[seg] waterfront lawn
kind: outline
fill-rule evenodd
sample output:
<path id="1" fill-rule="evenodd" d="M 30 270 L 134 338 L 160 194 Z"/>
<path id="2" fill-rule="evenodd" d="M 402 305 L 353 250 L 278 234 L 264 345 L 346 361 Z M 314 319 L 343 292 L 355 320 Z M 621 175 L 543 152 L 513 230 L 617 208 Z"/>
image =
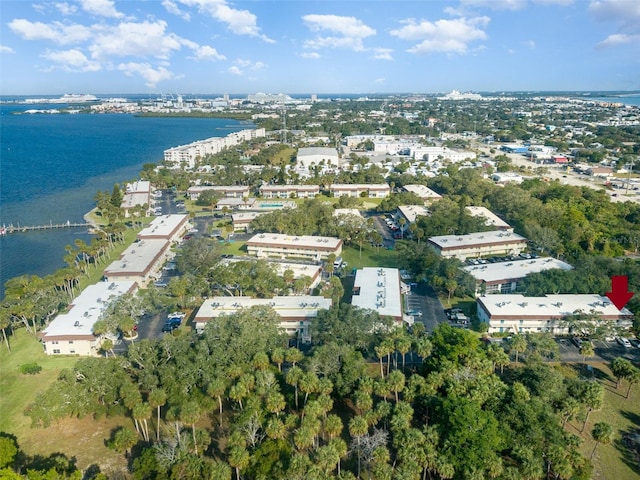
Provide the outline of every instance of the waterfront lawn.
<path id="1" fill-rule="evenodd" d="M 10 339 L 12 350 L 10 354 L 4 345 L 0 348 L 0 363 L 2 367 L 2 374 L 0 378 L 0 431 L 15 434 L 22 451 L 31 456 L 36 455 L 47 456 L 55 452 L 65 453 L 69 458 L 75 457 L 79 468 L 85 469 L 93 463 L 99 463 L 103 471 L 107 468 L 122 469 L 124 458 L 106 447 L 104 443 L 113 429 L 127 421 L 123 417 L 95 420 L 89 416 L 83 419 L 63 419 L 44 429 L 31 429 L 31 419 L 23 414 L 25 410 L 36 398 L 38 394 L 48 389 L 57 379 L 61 371 L 66 368 L 72 368 L 78 360 L 78 356 L 50 356 L 45 354 L 41 343 L 30 335 L 23 329 L 18 329 Z M 36 362 L 43 370 L 34 376 L 20 373 L 20 365 Z"/>

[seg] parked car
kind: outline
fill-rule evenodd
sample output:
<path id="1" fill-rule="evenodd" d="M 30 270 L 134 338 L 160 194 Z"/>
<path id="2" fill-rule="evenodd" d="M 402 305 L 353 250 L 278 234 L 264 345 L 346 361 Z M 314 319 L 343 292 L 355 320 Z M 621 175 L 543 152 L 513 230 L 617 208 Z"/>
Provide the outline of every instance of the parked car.
<path id="1" fill-rule="evenodd" d="M 176 325 L 166 324 L 162 327 L 162 332 L 165 333 L 169 333 L 176 329 L 180 325 Z"/>
<path id="2" fill-rule="evenodd" d="M 640 349 L 640 340 L 639 340 L 635 338 L 628 339 L 632 346 L 633 346 L 639 349 Z"/>
<path id="3" fill-rule="evenodd" d="M 617 337 L 616 339 L 617 343 L 624 347 L 625 348 L 631 348 L 632 345 L 631 344 L 629 340 L 623 337 Z"/>
<path id="4" fill-rule="evenodd" d="M 422 311 L 416 310 L 410 310 L 406 311 L 406 313 L 407 315 L 421 317 L 422 315 Z"/>
<path id="5" fill-rule="evenodd" d="M 580 348 L 582 346 L 583 342 L 583 340 L 577 337 L 573 337 L 571 341 L 577 348 Z"/>
<path id="6" fill-rule="evenodd" d="M 169 285 L 165 282 L 162 281 L 158 281 L 154 283 L 155 286 L 159 288 L 164 288 L 168 286 Z"/>

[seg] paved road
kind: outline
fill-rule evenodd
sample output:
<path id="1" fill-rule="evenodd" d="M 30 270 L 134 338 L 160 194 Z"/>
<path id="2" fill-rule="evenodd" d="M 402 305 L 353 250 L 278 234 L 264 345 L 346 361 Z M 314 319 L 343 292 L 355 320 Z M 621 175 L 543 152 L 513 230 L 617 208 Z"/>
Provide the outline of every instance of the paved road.
<path id="1" fill-rule="evenodd" d="M 433 332 L 439 323 L 447 322 L 443 307 L 434 290 L 426 284 L 421 282 L 412 288 L 410 294 L 405 296 L 405 304 L 406 310 L 417 310 L 423 312 L 421 317 L 415 316 L 413 321 L 419 321 L 423 323 L 427 332 Z"/>

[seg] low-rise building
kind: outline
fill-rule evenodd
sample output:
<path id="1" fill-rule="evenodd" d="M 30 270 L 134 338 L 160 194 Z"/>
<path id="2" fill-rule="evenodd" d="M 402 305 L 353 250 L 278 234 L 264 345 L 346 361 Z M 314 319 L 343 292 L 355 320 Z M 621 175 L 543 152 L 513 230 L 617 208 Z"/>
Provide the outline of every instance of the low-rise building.
<path id="1" fill-rule="evenodd" d="M 148 208 L 151 203 L 151 183 L 148 181 L 136 181 L 125 185 L 125 192 L 121 203 L 121 207 L 124 211 L 125 217 L 129 217 L 132 209 L 145 206 Z"/>
<path id="2" fill-rule="evenodd" d="M 505 333 L 548 332 L 559 335 L 574 333 L 581 334 L 582 332 L 570 332 L 570 323 L 567 319 L 579 313 L 596 313 L 600 320 L 613 329 L 624 330 L 631 328 L 633 315 L 626 307 L 620 310 L 606 297 L 594 294 L 564 294 L 548 295 L 541 297 L 527 297 L 517 294 L 508 295 L 488 295 L 477 298 L 477 312 L 479 320 L 488 324 L 489 333 Z"/>
<path id="3" fill-rule="evenodd" d="M 361 197 L 363 196 L 371 198 L 386 198 L 390 193 L 390 188 L 388 184 L 330 184 L 330 194 L 334 197 Z"/>
<path id="4" fill-rule="evenodd" d="M 134 281 L 119 281 L 117 282 L 101 282 L 87 287 L 71 303 L 66 313 L 59 314 L 41 333 L 41 340 L 43 344 L 45 353 L 49 355 L 69 355 L 98 356 L 102 341 L 93 332 L 93 326 L 100 318 L 103 312 L 113 300 L 127 293 L 134 293 L 137 287 Z"/>
<path id="5" fill-rule="evenodd" d="M 401 324 L 403 320 L 401 284 L 399 269 L 390 268 L 366 267 L 356 271 L 351 301 L 352 305 L 362 308 L 376 311 L 379 315 L 391 317 L 397 323 Z"/>
<path id="6" fill-rule="evenodd" d="M 519 184 L 523 182 L 523 178 L 520 174 L 513 172 L 497 172 L 492 174 L 491 178 L 495 183 L 499 184 L 514 183 Z"/>
<path id="7" fill-rule="evenodd" d="M 464 270 L 474 277 L 476 281 L 476 293 L 482 292 L 487 294 L 506 293 L 511 293 L 517 290 L 521 282 L 526 276 L 530 274 L 552 269 L 571 270 L 573 267 L 565 262 L 549 257 L 544 258 L 526 259 L 465 266 Z"/>
<path id="8" fill-rule="evenodd" d="M 162 239 L 177 242 L 183 234 L 189 229 L 190 225 L 188 221 L 188 215 L 182 214 L 171 214 L 155 217 L 149 225 L 138 234 L 137 238 L 140 240 L 155 240 Z"/>
<path id="9" fill-rule="evenodd" d="M 426 203 L 424 204 L 429 204 L 442 198 L 442 196 L 436 192 L 425 186 L 420 184 L 413 184 L 409 185 L 404 185 L 403 190 L 407 192 L 413 193 L 422 199 Z"/>
<path id="10" fill-rule="evenodd" d="M 259 188 L 260 194 L 263 198 L 315 198 L 320 192 L 320 187 L 317 185 L 263 185 Z"/>
<path id="11" fill-rule="evenodd" d="M 261 259 L 261 261 L 265 261 L 277 271 L 278 275 L 284 277 L 285 271 L 292 271 L 294 280 L 302 279 L 306 277 L 309 282 L 306 287 L 310 290 L 316 287 L 322 279 L 322 266 L 318 264 L 298 262 L 291 262 L 275 259 Z M 235 257 L 224 259 L 224 264 L 229 264 L 235 262 L 248 261 L 253 262 L 258 261 L 252 257 Z"/>
<path id="12" fill-rule="evenodd" d="M 197 200 L 200 194 L 206 191 L 214 191 L 222 198 L 245 198 L 250 196 L 250 187 L 242 185 L 233 185 L 231 186 L 193 186 L 188 188 L 187 194 L 191 200 Z"/>
<path id="13" fill-rule="evenodd" d="M 326 147 L 306 147 L 299 149 L 296 156 L 298 168 L 309 170 L 312 165 L 321 165 L 319 164 L 330 165 L 336 167 L 340 167 L 340 158 L 337 149 Z"/>
<path id="14" fill-rule="evenodd" d="M 401 217 L 405 219 L 404 225 L 400 225 L 402 229 L 405 231 L 408 229 L 409 225 L 415 222 L 418 216 L 429 216 L 429 210 L 425 206 L 413 205 L 402 205 L 397 207 L 396 221 L 397 220 L 399 224 L 403 223 L 399 221 Z"/>
<path id="15" fill-rule="evenodd" d="M 198 310 L 194 318 L 195 329 L 201 333 L 205 328 L 206 324 L 224 315 L 229 315 L 254 306 L 264 306 L 271 307 L 281 319 L 280 328 L 289 335 L 304 339 L 310 339 L 309 330 L 310 321 L 317 316 L 318 311 L 331 308 L 332 304 L 332 299 L 317 296 L 276 296 L 270 299 L 243 297 L 214 297 L 206 299 Z"/>
<path id="16" fill-rule="evenodd" d="M 234 231 L 248 231 L 250 223 L 259 216 L 269 212 L 234 212 L 231 216 Z"/>
<path id="17" fill-rule="evenodd" d="M 508 255 L 515 255 L 521 253 L 527 246 L 527 239 L 515 233 L 498 230 L 494 231 L 479 232 L 463 235 L 449 235 L 432 237 L 428 239 L 429 244 L 443 257 L 449 258 L 454 257 L 464 260 L 467 258 L 477 258 L 485 256 Z"/>
<path id="18" fill-rule="evenodd" d="M 249 255 L 254 255 L 258 257 L 293 258 L 303 258 L 318 262 L 326 258 L 331 254 L 340 255 L 343 243 L 341 239 L 333 237 L 311 236 L 297 236 L 273 233 L 261 233 L 253 236 L 246 244 Z"/>
<path id="19" fill-rule="evenodd" d="M 114 261 L 105 269 L 104 274 L 105 279 L 110 282 L 117 281 L 135 281 L 140 287 L 144 287 L 155 279 L 163 264 L 170 258 L 172 253 L 170 248 L 171 242 L 165 239 L 147 239 L 136 242 L 131 245 L 120 255 L 119 259 Z"/>
<path id="20" fill-rule="evenodd" d="M 477 206 L 466 206 L 466 210 L 471 216 L 481 217 L 485 219 L 485 225 L 495 228 L 496 230 L 509 231 L 513 231 L 512 227 L 498 216 L 485 207 Z"/>

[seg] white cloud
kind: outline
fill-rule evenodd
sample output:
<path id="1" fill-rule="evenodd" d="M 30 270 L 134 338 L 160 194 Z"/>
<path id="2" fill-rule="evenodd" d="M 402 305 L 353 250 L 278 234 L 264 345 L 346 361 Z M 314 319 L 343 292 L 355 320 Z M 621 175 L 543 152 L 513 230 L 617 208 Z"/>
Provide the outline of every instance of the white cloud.
<path id="1" fill-rule="evenodd" d="M 636 43 L 640 44 L 640 3 L 636 0 L 592 0 L 589 6 L 589 10 L 598 21 L 609 22 L 616 24 L 617 32 L 610 35 L 598 44 L 598 47 L 613 47 L 630 43 Z"/>
<path id="2" fill-rule="evenodd" d="M 92 33 L 90 28 L 79 24 L 63 24 L 59 22 L 54 22 L 50 24 L 46 24 L 41 22 L 34 22 L 24 19 L 13 19 L 9 24 L 10 29 L 19 36 L 26 40 L 48 40 L 61 45 L 77 44 L 85 41 L 91 38 Z"/>
<path id="3" fill-rule="evenodd" d="M 604 48 L 617 46 L 632 43 L 640 43 L 640 34 L 631 35 L 629 34 L 611 34 L 604 40 L 598 44 L 598 47 Z"/>
<path id="4" fill-rule="evenodd" d="M 228 29 L 235 34 L 253 36 L 260 38 L 264 41 L 270 43 L 274 43 L 274 40 L 261 33 L 261 29 L 257 25 L 257 19 L 256 15 L 247 10 L 241 10 L 230 7 L 226 0 L 178 0 L 181 4 L 192 7 L 196 7 L 199 11 L 207 14 L 219 21 L 226 24 Z"/>
<path id="5" fill-rule="evenodd" d="M 68 71 L 88 71 L 93 72 L 101 70 L 101 65 L 97 62 L 89 60 L 80 50 L 74 49 L 68 50 L 60 50 L 56 51 L 46 50 L 42 55 L 42 57 L 58 65 L 61 69 Z"/>
<path id="6" fill-rule="evenodd" d="M 379 84 L 381 84 L 385 83 L 386 79 L 384 78 L 378 78 L 374 80 L 374 83 Z"/>
<path id="7" fill-rule="evenodd" d="M 495 10 L 519 10 L 525 8 L 528 0 L 461 0 L 461 4 L 464 8 L 465 6 L 478 7 L 484 7 L 489 8 Z"/>
<path id="8" fill-rule="evenodd" d="M 228 72 L 232 74 L 240 76 L 243 75 L 243 71 L 237 66 L 236 67 L 235 65 L 228 68 Z"/>
<path id="9" fill-rule="evenodd" d="M 123 57 L 127 56 L 144 57 L 168 58 L 172 52 L 180 49 L 184 40 L 174 34 L 165 32 L 167 24 L 162 19 L 152 23 L 148 22 L 137 23 L 131 22 L 123 22 L 113 28 L 99 29 L 89 49 L 94 59 L 103 59 L 109 57 Z"/>
<path id="10" fill-rule="evenodd" d="M 487 36 L 483 29 L 488 25 L 490 19 L 485 16 L 467 19 L 461 18 L 449 20 L 438 20 L 434 22 L 423 20 L 418 23 L 413 19 L 408 19 L 402 22 L 406 25 L 389 33 L 394 36 L 406 40 L 423 40 L 407 51 L 411 53 L 421 54 L 435 52 L 454 53 L 463 54 L 467 52 L 470 43 L 479 40 L 485 40 Z"/>
<path id="11" fill-rule="evenodd" d="M 124 16 L 122 13 L 117 11 L 114 4 L 113 0 L 80 0 L 81 8 L 86 12 L 95 15 L 112 18 L 120 18 Z"/>
<path id="12" fill-rule="evenodd" d="M 536 47 L 536 42 L 533 40 L 529 40 L 527 41 L 523 41 L 522 43 L 531 50 L 534 50 Z"/>
<path id="13" fill-rule="evenodd" d="M 153 68 L 149 63 L 138 63 L 130 62 L 128 63 L 123 63 L 118 65 L 117 69 L 128 76 L 139 76 L 143 78 L 147 87 L 151 88 L 155 88 L 158 83 L 162 81 L 178 78 L 175 74 L 164 67 Z"/>
<path id="14" fill-rule="evenodd" d="M 7 54 L 12 54 L 16 52 L 10 47 L 2 45 L 0 45 L 0 53 Z"/>
<path id="15" fill-rule="evenodd" d="M 78 11 L 78 9 L 76 5 L 71 4 L 64 2 L 54 3 L 55 8 L 63 15 L 67 16 L 76 14 Z"/>
<path id="16" fill-rule="evenodd" d="M 192 18 L 189 13 L 180 9 L 176 3 L 172 0 L 162 0 L 162 4 L 166 10 L 170 13 L 180 17 L 187 21 L 188 21 Z"/>
<path id="17" fill-rule="evenodd" d="M 260 70 L 266 67 L 266 66 L 267 65 L 262 62 L 258 61 L 257 63 L 256 61 L 252 67 L 251 66 L 252 70 Z"/>
<path id="18" fill-rule="evenodd" d="M 216 49 L 210 46 L 205 45 L 203 46 L 198 46 L 195 48 L 193 50 L 194 55 L 187 58 L 193 59 L 199 61 L 211 61 L 224 60 L 227 58 L 223 55 L 218 53 Z"/>
<path id="19" fill-rule="evenodd" d="M 393 50 L 388 48 L 375 48 L 373 49 L 374 53 L 373 57 L 374 59 L 385 60 L 393 60 L 393 58 L 392 54 Z"/>
<path id="20" fill-rule="evenodd" d="M 350 17 L 333 15 L 321 15 L 312 14 L 301 17 L 310 30 L 314 32 L 326 31 L 337 34 L 336 36 L 319 36 L 314 39 L 305 42 L 305 46 L 312 50 L 318 50 L 326 47 L 331 48 L 347 48 L 356 51 L 360 51 L 364 50 L 363 43 L 363 39 L 376 34 L 376 30 L 364 24 L 358 19 L 354 17 Z"/>
<path id="21" fill-rule="evenodd" d="M 321 55 L 319 53 L 315 52 L 304 52 L 300 53 L 300 55 L 301 57 L 309 59 L 317 59 L 321 58 Z"/>

